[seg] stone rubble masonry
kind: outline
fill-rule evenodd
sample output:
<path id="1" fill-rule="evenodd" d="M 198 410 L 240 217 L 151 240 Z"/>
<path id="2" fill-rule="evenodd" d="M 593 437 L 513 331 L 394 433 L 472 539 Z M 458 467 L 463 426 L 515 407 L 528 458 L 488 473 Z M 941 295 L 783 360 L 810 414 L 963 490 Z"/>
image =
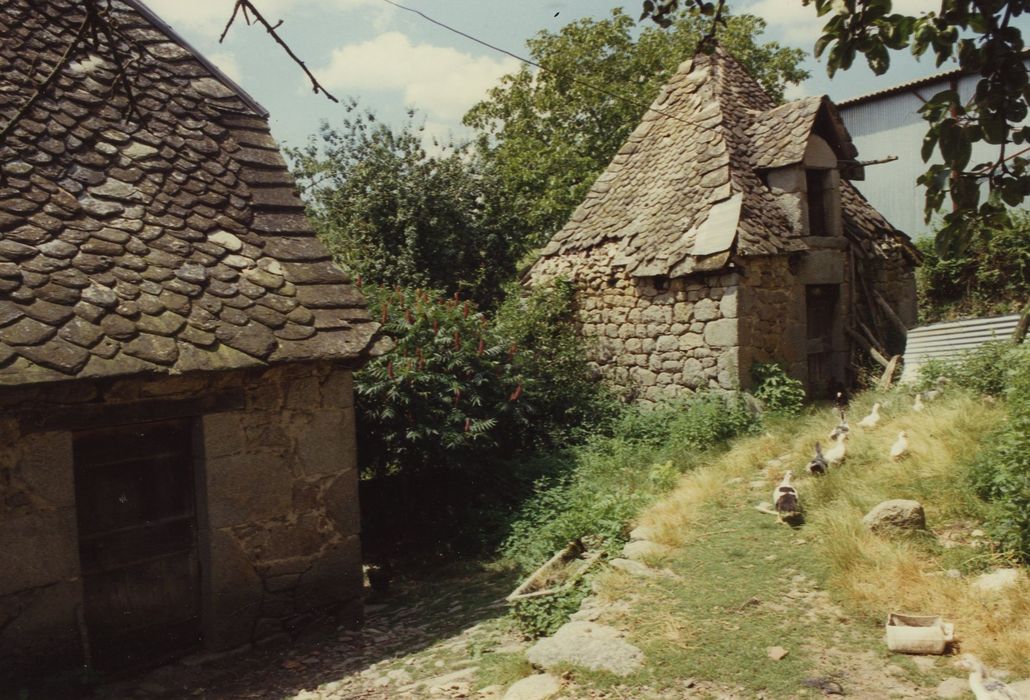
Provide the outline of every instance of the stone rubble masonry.
<path id="1" fill-rule="evenodd" d="M 77 617 L 83 598 L 78 551 L 71 430 L 34 432 L 21 421 L 25 410 L 122 409 L 160 401 L 192 400 L 218 392 L 239 391 L 243 398 L 237 409 L 194 417 L 195 461 L 200 484 L 197 496 L 204 646 L 209 650 L 233 648 L 296 629 L 326 611 L 335 611 L 344 623 L 358 621 L 362 591 L 352 377 L 350 370 L 324 361 L 258 369 L 55 384 L 0 389 L 0 660 L 0 676 L 6 663 L 81 659 L 81 643 Z"/>
<path id="2" fill-rule="evenodd" d="M 540 259 L 533 270 L 532 284 L 546 283 L 548 279 L 565 278 L 577 284 L 577 314 L 582 334 L 587 339 L 590 362 L 613 384 L 634 400 L 652 402 L 685 396 L 697 390 L 710 389 L 732 390 L 740 386 L 739 363 L 738 321 L 740 277 L 732 271 L 701 277 L 671 279 L 665 290 L 656 289 L 653 279 L 631 277 L 611 264 L 617 250 L 615 244 L 606 244 L 587 251 L 570 251 L 563 255 Z"/>

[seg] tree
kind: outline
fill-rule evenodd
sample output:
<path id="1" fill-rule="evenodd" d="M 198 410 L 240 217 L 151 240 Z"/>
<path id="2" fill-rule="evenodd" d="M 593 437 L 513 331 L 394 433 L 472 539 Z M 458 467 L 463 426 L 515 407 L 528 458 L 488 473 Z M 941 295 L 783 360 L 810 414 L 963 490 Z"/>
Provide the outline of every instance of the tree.
<path id="1" fill-rule="evenodd" d="M 294 173 L 306 195 L 317 230 L 339 264 L 371 283 L 430 288 L 472 297 L 480 306 L 489 307 L 501 297 L 501 285 L 511 277 L 514 265 L 512 245 L 502 224 L 504 218 L 494 213 L 475 159 L 460 148 L 442 148 L 439 154 L 429 154 L 423 145 L 423 129 L 413 125 L 414 112 L 399 130 L 378 121 L 371 112 L 359 112 L 353 102 L 349 108 L 351 113 L 338 128 L 323 123 L 319 137 L 312 137 L 305 148 L 288 150 L 295 163 Z"/>
<path id="2" fill-rule="evenodd" d="M 1030 93 L 1021 32 L 1012 22 L 1030 8 L 1023 0 L 941 0 L 939 11 L 916 16 L 893 13 L 890 0 L 801 0 L 805 5 L 812 4 L 819 16 L 830 16 L 815 47 L 815 56 L 826 55 L 828 74 L 850 68 L 858 54 L 864 55 L 870 68 L 879 76 L 889 69 L 891 51 L 908 49 L 917 57 L 932 51 L 937 67 L 954 60 L 962 71 L 981 76 L 972 97 L 964 102 L 955 90 L 941 90 L 920 109 L 929 126 L 921 149 L 924 162 L 938 154 L 942 162 L 932 164 L 917 182 L 926 187 L 925 213 L 928 222 L 950 196 L 954 210 L 945 214 L 935 242 L 940 253 L 962 251 L 985 225 L 998 228 L 1007 224 L 1007 208 L 1019 205 L 1030 192 L 1030 178 L 1024 144 L 1030 140 L 1030 127 L 1022 124 L 1027 117 Z M 642 19 L 649 17 L 666 26 L 680 7 L 680 0 L 644 0 Z M 971 163 L 972 144 L 982 142 L 998 147 L 993 161 Z M 715 3 L 698 0 L 683 0 L 684 7 L 716 17 L 726 0 Z M 990 196 L 980 197 L 985 183 Z"/>
<path id="3" fill-rule="evenodd" d="M 617 8 L 607 19 L 585 19 L 571 23 L 556 33 L 542 31 L 528 42 L 531 58 L 542 67 L 538 72 L 527 66 L 508 76 L 464 116 L 464 123 L 478 130 L 476 146 L 505 209 L 514 215 L 508 225 L 529 248 L 544 243 L 565 221 L 638 122 L 655 96 L 683 60 L 691 56 L 702 36 L 701 14 L 693 10 L 677 17 L 667 31 L 647 27 L 634 39 L 634 20 Z M 728 17 L 721 41 L 728 51 L 741 60 L 775 98 L 781 98 L 785 84 L 801 82 L 808 74 L 799 67 L 804 52 L 757 41 L 766 25 L 759 17 L 745 15 Z"/>

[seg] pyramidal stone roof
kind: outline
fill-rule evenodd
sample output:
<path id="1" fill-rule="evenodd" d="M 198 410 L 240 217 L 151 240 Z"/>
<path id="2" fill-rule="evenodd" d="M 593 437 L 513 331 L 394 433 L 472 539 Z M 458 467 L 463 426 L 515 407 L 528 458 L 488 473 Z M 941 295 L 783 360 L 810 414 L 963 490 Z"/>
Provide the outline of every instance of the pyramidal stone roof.
<path id="1" fill-rule="evenodd" d="M 101 56 L 80 51 L 47 91 L 26 112 L 0 146 L 0 385 L 141 373 L 242 368 L 281 362 L 321 359 L 358 363 L 367 352 L 378 325 L 371 321 L 362 296 L 316 238 L 262 110 L 132 2 L 114 0 L 111 15 L 121 33 L 121 50 L 138 61 L 129 77 L 143 119 L 128 116 L 125 91 L 115 86 L 117 67 Z M 69 45 L 82 19 L 82 4 L 71 0 L 5 0 L 0 6 L 0 69 L 5 77 L 0 92 L 0 118 L 4 125 L 18 113 Z"/>
<path id="2" fill-rule="evenodd" d="M 853 159 L 858 155 L 832 104 L 826 97 L 810 97 L 777 106 L 752 76 L 719 46 L 711 54 L 699 53 L 681 65 L 566 224 L 540 253 L 543 258 L 589 249 L 607 242 L 616 242 L 619 250 L 613 261 L 635 276 L 675 276 L 724 268 L 734 252 L 742 256 L 792 253 L 809 248 L 761 177 L 764 170 L 801 163 L 812 130 L 823 133 L 841 161 L 841 175 L 858 179 L 863 174 Z M 842 181 L 845 234 L 862 240 L 868 249 L 908 240 L 881 217 L 850 184 Z"/>

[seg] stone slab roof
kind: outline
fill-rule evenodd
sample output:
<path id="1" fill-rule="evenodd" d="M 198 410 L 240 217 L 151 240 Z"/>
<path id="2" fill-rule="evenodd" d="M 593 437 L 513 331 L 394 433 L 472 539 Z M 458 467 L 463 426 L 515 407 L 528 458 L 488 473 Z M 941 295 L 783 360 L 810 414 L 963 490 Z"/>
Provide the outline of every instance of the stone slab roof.
<path id="1" fill-rule="evenodd" d="M 122 32 L 121 50 L 136 55 L 138 68 L 131 78 L 143 119 L 127 118 L 125 91 L 115 87 L 116 67 L 102 56 L 80 52 L 44 96 L 38 99 L 0 146 L 0 385 L 141 373 L 228 369 L 313 359 L 359 363 L 379 326 L 369 318 L 362 295 L 335 266 L 305 217 L 291 177 L 263 114 L 187 49 L 130 4 L 114 0 L 112 17 Z M 5 125 L 27 101 L 38 83 L 57 63 L 81 21 L 80 4 L 71 0 L 8 0 L 0 5 L 0 67 L 5 77 L 0 92 L 0 117 Z"/>
<path id="2" fill-rule="evenodd" d="M 540 253 L 544 258 L 572 251 L 582 251 L 607 242 L 617 242 L 620 250 L 614 262 L 636 276 L 676 276 L 724 267 L 732 255 L 771 255 L 807 250 L 806 244 L 762 179 L 761 171 L 801 162 L 813 128 L 826 133 L 840 160 L 852 160 L 858 155 L 831 102 L 826 97 L 812 97 L 777 106 L 745 69 L 719 47 L 710 55 L 700 53 L 682 64 L 567 223 Z M 884 235 L 905 237 L 891 227 L 859 194 L 844 211 L 858 217 L 847 225 L 850 234 L 877 239 Z M 860 168 L 851 164 L 841 167 L 844 175 L 860 175 Z M 719 225 L 707 223 L 716 216 Z"/>

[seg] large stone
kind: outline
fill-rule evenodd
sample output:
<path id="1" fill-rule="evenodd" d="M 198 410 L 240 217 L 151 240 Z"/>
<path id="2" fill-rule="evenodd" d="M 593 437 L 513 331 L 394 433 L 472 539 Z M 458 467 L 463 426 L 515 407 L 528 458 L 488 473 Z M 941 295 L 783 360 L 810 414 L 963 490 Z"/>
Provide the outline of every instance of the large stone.
<path id="1" fill-rule="evenodd" d="M 982 574 L 971 582 L 971 587 L 978 591 L 990 593 L 1001 592 L 1014 587 L 1018 585 L 1024 576 L 1020 570 L 1015 568 L 1003 568 Z"/>
<path id="2" fill-rule="evenodd" d="M 16 518 L 3 520 L 0 530 L 0 596 L 19 591 L 75 579 L 79 574 L 76 519 L 74 511 L 66 509 L 58 511 L 43 511 Z"/>
<path id="3" fill-rule="evenodd" d="M 924 508 L 918 501 L 902 499 L 894 499 L 880 503 L 864 516 L 863 522 L 872 532 L 883 532 L 925 529 L 926 525 Z"/>
<path id="4" fill-rule="evenodd" d="M 570 664 L 596 671 L 602 670 L 621 676 L 629 675 L 643 666 L 644 656 L 640 649 L 623 640 L 618 630 L 591 622 L 575 621 L 563 625 L 554 636 L 542 639 L 527 651 L 527 659 L 535 665 L 548 670 L 562 664 Z"/>
<path id="5" fill-rule="evenodd" d="M 638 561 L 622 558 L 615 558 L 609 561 L 612 568 L 617 569 L 631 576 L 640 577 L 651 577 L 656 575 L 655 570 Z"/>
<path id="6" fill-rule="evenodd" d="M 721 319 L 709 322 L 705 325 L 704 338 L 706 344 L 710 346 L 721 347 L 726 347 L 735 346 L 738 341 L 738 321 L 735 319 Z"/>
<path id="7" fill-rule="evenodd" d="M 72 508 L 75 504 L 74 481 L 74 468 L 72 452 L 72 436 L 70 432 L 35 433 L 24 437 L 19 445 L 22 455 L 20 470 L 22 477 L 31 489 L 32 495 L 43 500 L 52 508 Z"/>
<path id="8" fill-rule="evenodd" d="M 344 535 L 357 534 L 360 529 L 360 513 L 358 495 L 358 479 L 356 469 L 351 469 L 336 477 L 325 493 L 325 511 L 339 533 Z"/>
<path id="9" fill-rule="evenodd" d="M 298 472 L 307 476 L 336 473 L 352 468 L 354 449 L 353 420 L 351 411 L 326 408 L 315 413 L 299 412 L 290 413 L 289 430 L 297 439 L 297 464 Z"/>
<path id="10" fill-rule="evenodd" d="M 259 613 L 263 591 L 262 582 L 251 561 L 231 534 L 224 530 L 216 530 L 211 533 L 210 560 L 208 566 L 211 582 L 211 616 L 206 616 L 205 645 L 212 650 L 229 649 L 249 643 Z"/>
<path id="11" fill-rule="evenodd" d="M 705 298 L 698 301 L 695 305 L 693 311 L 693 316 L 695 320 L 702 321 L 710 321 L 718 318 L 720 314 L 717 303 L 709 298 Z"/>
<path id="12" fill-rule="evenodd" d="M 359 536 L 355 533 L 333 548 L 322 552 L 319 557 L 301 577 L 295 592 L 296 607 L 298 611 L 316 610 L 349 600 L 359 598 L 362 594 L 363 585 Z"/>
<path id="13" fill-rule="evenodd" d="M 68 668 L 81 664 L 81 636 L 76 613 L 82 602 L 82 581 L 75 580 L 38 588 L 21 595 L 0 599 L 0 673 L 4 673 L 7 663 L 17 664 L 20 660 L 30 664 L 44 658 L 51 671 L 55 668 Z"/>
<path id="14" fill-rule="evenodd" d="M 208 459 L 206 466 L 209 516 L 213 527 L 222 527 L 252 522 L 285 515 L 290 512 L 292 504 L 292 489 L 293 479 L 287 459 L 273 453 L 251 453 L 245 452 L 238 455 Z"/>
<path id="15" fill-rule="evenodd" d="M 546 700 L 554 696 L 560 691 L 561 685 L 558 678 L 550 674 L 537 674 L 522 679 L 513 684 L 503 696 L 503 700 Z"/>
<path id="16" fill-rule="evenodd" d="M 736 287 L 732 287 L 725 292 L 719 304 L 719 310 L 722 316 L 728 319 L 733 318 L 737 318 L 738 314 L 738 296 Z"/>

